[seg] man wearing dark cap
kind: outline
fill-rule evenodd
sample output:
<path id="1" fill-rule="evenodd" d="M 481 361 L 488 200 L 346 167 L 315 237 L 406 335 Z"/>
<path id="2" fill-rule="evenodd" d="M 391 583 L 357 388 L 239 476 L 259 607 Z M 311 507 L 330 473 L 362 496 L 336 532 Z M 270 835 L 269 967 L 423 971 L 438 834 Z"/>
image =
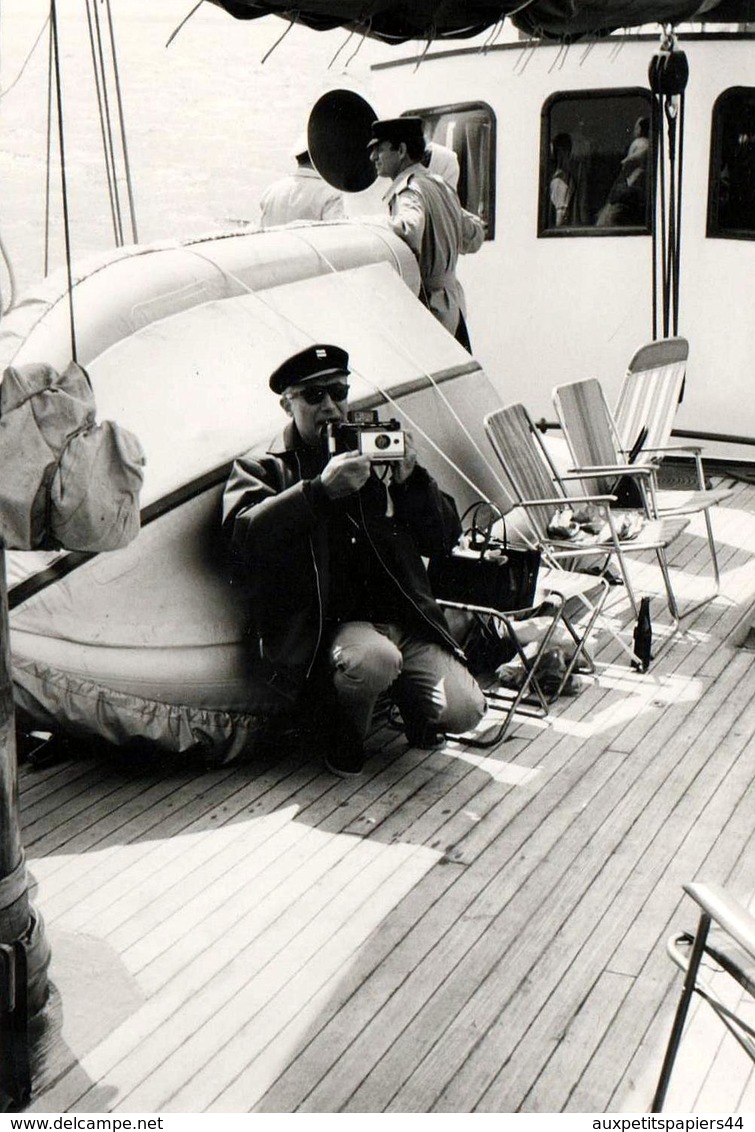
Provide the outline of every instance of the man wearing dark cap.
<path id="1" fill-rule="evenodd" d="M 461 533 L 455 505 L 420 465 L 408 433 L 403 458 L 389 465 L 373 465 L 369 456 L 350 451 L 328 457 L 324 441 L 328 425 L 346 420 L 349 388 L 349 355 L 336 345 L 311 345 L 288 359 L 272 375 L 269 383 L 290 420 L 282 436 L 261 456 L 250 453 L 235 462 L 223 496 L 223 526 L 251 590 L 255 667 L 273 688 L 300 705 L 314 744 L 322 749 L 328 769 L 344 777 L 362 772 L 365 742 L 377 698 L 391 686 L 411 744 L 428 746 L 445 731 L 462 732 L 476 725 L 484 711 L 484 697 L 469 671 L 431 592 L 422 558 L 448 551 Z"/>
<path id="2" fill-rule="evenodd" d="M 385 198 L 388 203 L 391 228 L 409 244 L 418 259 L 421 279 L 421 299 L 444 326 L 469 350 L 470 346 L 466 325 L 464 292 L 455 274 L 458 255 L 478 251 L 484 239 L 484 225 L 478 217 L 463 209 L 456 194 L 441 177 L 431 174 L 422 164 L 426 149 L 422 120 L 418 117 L 406 116 L 400 118 L 379 120 L 373 123 L 373 135 L 369 143 L 370 155 L 378 175 L 392 181 Z"/>

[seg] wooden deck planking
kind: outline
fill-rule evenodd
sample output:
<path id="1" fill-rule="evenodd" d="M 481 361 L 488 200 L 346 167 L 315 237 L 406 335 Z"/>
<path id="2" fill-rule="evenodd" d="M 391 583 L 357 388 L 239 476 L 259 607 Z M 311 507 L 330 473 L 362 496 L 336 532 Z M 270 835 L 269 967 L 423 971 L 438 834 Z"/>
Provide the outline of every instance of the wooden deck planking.
<path id="1" fill-rule="evenodd" d="M 326 776 L 322 776 L 322 780 L 327 784 L 331 791 L 331 792 L 341 790 L 342 792 L 342 787 L 338 786 L 333 788 L 333 780 Z M 242 939 L 242 947 L 244 942 L 249 940 L 246 935 Z M 304 891 L 306 891 L 306 884 L 304 884 Z M 362 787 L 362 792 L 364 792 L 364 787 Z M 337 801 L 335 804 L 337 805 Z"/>
<path id="2" fill-rule="evenodd" d="M 228 1074 L 232 1065 L 233 1052 L 227 1047 L 223 1047 L 224 1032 L 222 1026 L 218 1026 L 218 1019 L 216 1015 L 208 1020 L 208 1031 L 209 1048 L 214 1052 L 220 1045 L 221 1053 L 217 1055 L 220 1062 L 217 1068 L 221 1078 L 223 1074 Z M 259 1035 L 261 1027 L 259 1015 L 252 1010 L 239 1013 L 238 1008 L 238 1002 L 234 1002 L 229 1012 L 228 1025 L 230 1032 L 229 1037 L 233 1038 L 233 1031 L 243 1024 L 245 1030 L 249 1027 L 254 1028 L 256 1040 L 260 1040 Z M 357 878 L 358 886 L 360 891 L 369 878 L 363 863 L 364 852 L 359 850 L 350 854 L 351 863 Z M 332 910 L 328 910 L 327 923 L 323 925 L 326 933 L 330 931 L 337 933 L 340 928 L 340 918 Z M 285 954 L 286 941 L 277 930 L 274 944 L 281 956 Z M 279 986 L 288 988 L 288 982 L 286 978 L 270 979 L 267 971 L 264 978 L 274 987 Z M 274 1026 L 280 1027 L 282 1023 L 279 1010 L 275 1010 L 273 1017 Z M 204 1052 L 199 1055 L 197 1073 L 208 1058 L 208 1054 Z M 401 816 L 402 825 L 405 821 L 403 807 L 395 810 L 395 817 Z M 395 870 L 396 866 L 388 860 L 381 867 Z M 164 1065 L 160 1073 L 160 1090 L 166 1086 L 163 1079 Z M 297 960 L 292 975 L 299 971 L 302 966 L 301 960 Z M 253 986 L 251 1006 L 255 1006 L 257 990 Z M 198 1077 L 192 1084 L 192 1088 L 198 1089 L 202 1084 Z M 380 849 L 379 857 L 387 857 L 392 856 Z M 245 987 L 242 994 L 249 995 L 249 987 Z M 297 920 L 299 916 L 299 908 L 292 919 Z M 186 1056 L 187 1051 L 186 1047 L 181 1050 L 182 1056 Z M 244 1040 L 242 1046 L 243 1050 L 247 1048 L 248 1043 Z M 438 809 L 438 804 L 427 812 L 431 813 L 432 809 Z M 363 899 L 363 893 L 359 892 L 359 899 Z M 321 976 L 321 971 L 317 971 L 317 977 Z M 212 1072 L 208 1073 L 212 1081 Z M 453 793 L 446 798 L 453 798 Z M 467 787 L 467 795 L 471 791 Z M 311 936 L 308 942 L 311 946 Z M 472 787 L 472 794 L 476 789 Z"/>
<path id="3" fill-rule="evenodd" d="M 383 1091 L 384 1098 L 399 1087 L 427 1052 L 430 1063 L 436 1055 L 441 1059 L 440 1073 L 455 1063 L 455 1055 L 463 1020 L 470 1016 L 470 1027 L 479 1037 L 481 1013 L 492 1010 L 497 1017 L 498 988 L 494 993 L 489 976 L 502 964 L 508 948 L 512 953 L 503 982 L 519 984 L 518 970 L 530 935 L 535 954 L 554 924 L 552 909 L 546 919 L 532 917 L 533 908 L 539 908 L 549 892 L 556 892 L 555 902 L 568 899 L 573 882 L 568 865 L 580 854 L 600 813 L 599 798 L 591 805 L 572 814 L 568 829 L 553 839 L 554 847 L 546 855 L 521 853 L 521 842 L 517 847 L 518 855 L 473 904 L 461 924 L 462 933 L 471 920 L 473 936 L 454 968 L 433 954 L 431 962 L 421 968 L 415 981 L 428 984 L 425 991 L 426 1004 L 413 1018 L 410 1025 L 392 1042 L 383 1060 L 349 1100 L 347 1108 L 353 1111 L 370 1104 L 373 1090 Z M 417 988 L 406 985 L 413 1005 L 420 999 Z M 359 1079 L 360 1067 L 355 1066 L 349 1081 L 350 1090 Z M 372 1035 L 361 1035 L 364 1046 L 372 1047 Z M 455 933 L 447 929 L 447 940 L 452 940 Z M 449 947 L 445 938 L 439 950 Z M 417 1111 L 413 1103 L 407 1111 Z M 405 1026 L 406 1009 L 401 1020 Z"/>
<path id="4" fill-rule="evenodd" d="M 371 982 L 366 982 L 350 1000 L 331 1027 L 345 1047 L 352 1045 L 355 1037 L 374 1013 L 381 1000 L 388 1004 L 388 1010 L 396 1010 L 398 1025 L 406 1021 L 408 1002 L 415 1010 L 421 1001 L 417 987 L 405 981 L 416 970 L 419 958 L 436 948 L 434 967 L 439 971 L 452 968 L 456 952 L 463 953 L 479 935 L 493 914 L 499 900 L 495 890 L 496 879 L 510 867 L 518 844 L 518 832 L 523 823 L 536 832 L 540 823 L 539 815 L 525 809 L 518 819 L 514 815 L 509 829 L 497 847 L 499 852 L 473 858 L 473 865 L 460 875 L 457 883 L 412 931 L 399 948 L 394 949 L 387 965 L 378 971 L 378 979 L 385 985 L 379 997 Z M 586 775 L 577 775 L 577 792 L 561 810 L 563 829 L 572 821 L 571 811 L 578 812 L 590 799 L 596 785 Z M 373 1045 L 390 1047 L 394 1035 L 387 1027 L 387 1017 L 381 1016 L 378 1034 L 363 1040 L 374 1054 Z M 302 1075 L 294 1064 L 288 1074 L 292 1087 L 300 1089 L 310 1074 Z M 486 893 L 493 910 L 474 907 L 476 893 Z M 460 938 L 446 940 L 448 923 L 461 922 Z M 334 1035 L 327 1031 L 322 1043 L 326 1059 L 332 1055 Z M 353 1084 L 354 1077 L 348 1066 L 340 1065 L 339 1072 Z M 545 853 L 557 840 L 558 834 L 540 848 Z M 349 1056 L 361 1062 L 361 1051 L 349 1051 Z M 557 803 L 560 791 L 557 786 L 553 792 L 553 805 Z M 454 952 L 437 956 L 438 951 L 449 951 L 453 946 Z M 518 878 L 511 876 L 510 882 L 515 888 Z M 543 787 L 544 797 L 549 789 L 547 785 Z M 400 988 L 400 997 L 392 997 Z M 312 1059 L 313 1051 L 308 1050 L 307 1055 Z"/>
<path id="5" fill-rule="evenodd" d="M 290 1088 L 301 1090 L 327 1067 L 329 1073 L 306 1100 L 309 1111 L 328 1103 L 324 1090 L 352 1089 L 383 1051 L 391 1048 L 396 1038 L 446 971 L 451 971 L 478 938 L 493 917 L 504 894 L 503 883 L 514 892 L 520 878 L 527 875 L 527 865 L 511 861 L 517 844 L 515 827 L 510 834 L 511 847 L 501 846 L 502 852 L 476 861 L 462 873 L 457 874 L 457 881 L 411 930 L 376 972 L 377 986 L 363 978 L 344 1008 L 332 1021 L 318 1044 L 319 1050 L 307 1051 L 310 1060 L 319 1053 L 320 1066 L 304 1077 L 295 1064 L 288 1074 Z M 335 1037 L 344 1056 L 337 1061 L 333 1041 Z M 565 807 L 561 818 L 567 828 L 571 819 Z M 526 820 L 536 828 L 540 822 L 527 814 Z M 575 798 L 575 810 L 581 809 L 583 799 Z M 374 1021 L 373 1032 L 366 1032 L 365 1025 Z M 449 931 L 449 923 L 456 926 L 456 932 Z M 419 961 L 429 955 L 429 964 Z"/>
<path id="6" fill-rule="evenodd" d="M 550 725 L 518 724 L 512 739 L 489 753 L 453 746 L 443 753 L 404 752 L 401 740 L 384 730 L 364 782 L 336 783 L 296 757 L 260 769 L 228 768 L 204 776 L 137 770 L 75 762 L 22 777 L 32 871 L 41 875 L 37 899 L 54 933 L 95 933 L 133 983 L 132 1012 L 88 1050 L 55 1050 L 34 1110 L 401 1111 L 598 1111 L 648 1096 L 673 1007 L 675 975 L 661 944 L 680 902 L 680 884 L 696 873 L 708 879 L 737 878 L 736 856 L 752 850 L 743 798 L 752 797 L 753 723 L 748 694 L 754 656 L 722 644 L 755 593 L 755 519 L 739 510 L 755 497 L 752 487 L 740 485 L 715 518 L 727 599 L 699 611 L 645 677 L 629 672 L 618 645 L 603 631 L 600 654 L 614 662 L 574 700 L 560 702 Z M 706 550 L 695 532 L 674 544 L 674 556 L 693 580 L 705 567 Z M 712 1051 L 707 1089 L 714 1098 L 726 1095 Z M 755 1088 L 744 1076 L 737 1087 L 745 1099 Z"/>
<path id="7" fill-rule="evenodd" d="M 60 911 L 72 915 L 69 925 L 73 926 L 75 916 L 82 913 L 82 900 L 85 894 L 90 895 L 85 914 L 91 915 L 119 905 L 132 892 L 138 893 L 143 877 L 154 875 L 158 857 L 165 861 L 182 855 L 186 843 L 180 839 L 194 835 L 207 841 L 207 849 L 211 852 L 213 833 L 250 807 L 253 813 L 256 808 L 285 806 L 299 790 L 307 791 L 308 780 L 289 772 L 271 782 L 263 778 L 250 781 L 236 773 L 232 780 L 226 775 L 206 793 L 199 794 L 188 785 L 180 806 L 171 802 L 167 807 L 150 808 L 137 817 L 106 850 L 91 855 L 96 867 L 89 876 L 81 876 L 79 890 L 66 890 L 63 882 L 50 881 L 61 895 Z M 124 868 L 123 851 L 126 845 L 134 847 Z M 313 767 L 311 779 L 317 775 Z"/>
<path id="8" fill-rule="evenodd" d="M 533 1082 L 524 1075 L 515 1091 L 507 1080 L 509 1069 L 508 1064 L 475 1106 L 475 1111 L 487 1112 L 506 1111 L 499 1106 L 506 1103 L 507 1097 L 517 1097 L 516 1106 L 510 1109 L 531 1112 L 561 1112 L 566 1107 L 575 1077 L 582 1075 L 615 1017 L 628 991 L 630 979 L 604 969 L 598 976 L 586 997 L 576 1003 L 572 1018 L 559 1030 L 550 1032 L 544 1043 L 546 1057 L 543 1068 Z"/>
<path id="9" fill-rule="evenodd" d="M 25 766 L 24 787 L 20 797 L 20 804 L 23 811 L 28 814 L 32 806 L 51 793 L 55 792 L 61 785 L 86 773 L 88 768 L 86 764 L 78 764 L 69 758 L 63 762 L 57 761 L 45 766 L 36 767 L 26 762 Z"/>
<path id="10" fill-rule="evenodd" d="M 345 958 L 349 963 L 354 955 L 353 938 L 355 931 L 361 936 L 361 931 L 350 916 L 336 916 L 330 912 L 328 927 L 333 933 L 326 943 L 327 955 L 307 959 L 292 971 L 292 981 L 284 985 L 278 982 L 284 988 L 255 1015 L 247 1015 L 242 1028 L 233 1044 L 216 1053 L 204 1063 L 191 1083 L 174 1099 L 191 1110 L 207 1106 L 225 1086 L 233 1082 L 249 1061 L 248 1043 L 245 1039 L 253 1034 L 257 1048 L 263 1048 L 276 1039 L 286 1024 L 299 1014 L 298 1000 L 303 996 L 296 986 L 296 980 L 306 981 L 308 993 L 341 977 L 341 964 L 332 962 L 343 946 L 340 937 L 348 942 L 349 948 Z M 367 895 L 370 905 L 374 902 L 384 910 L 377 922 L 381 921 L 385 910 L 395 906 L 396 900 L 405 894 L 403 882 L 396 888 L 397 874 L 395 868 L 389 879 L 388 899 L 378 890 Z M 426 851 L 417 846 L 411 852 L 413 858 L 418 854 L 426 860 L 418 861 L 419 877 L 429 868 Z M 355 879 L 355 884 L 361 892 L 368 880 L 368 871 L 363 868 Z M 211 1043 L 215 1030 L 214 1021 L 207 1035 Z M 433 854 L 429 863 L 430 868 L 438 858 Z M 475 790 L 474 786 L 468 786 L 467 793 Z M 391 855 L 383 851 L 382 858 Z"/>
<path id="11" fill-rule="evenodd" d="M 520 1042 L 513 1057 L 501 1072 L 499 1088 L 490 1089 L 485 1098 L 485 1108 L 494 1111 L 526 1106 L 528 1111 L 531 1097 L 539 1097 L 537 1111 L 560 1111 L 566 1106 L 574 1078 L 560 1071 L 554 1077 L 548 1064 L 544 1072 L 548 1085 L 544 1100 L 541 1095 L 539 1077 L 530 1095 L 526 1093 L 527 1081 L 537 1077 L 538 1054 L 550 1042 L 555 1046 L 569 1038 L 572 1024 L 580 1025 L 585 988 L 590 986 L 590 973 L 606 972 L 624 976 L 624 993 L 628 993 L 633 973 L 615 962 L 615 955 L 625 947 L 628 936 L 636 934 L 649 900 L 664 892 L 672 900 L 679 887 L 669 880 L 667 866 L 676 862 L 695 825 L 695 813 L 686 816 L 680 824 L 677 812 L 677 830 L 662 828 L 657 839 L 668 843 L 662 852 L 654 852 L 655 846 L 651 841 L 623 885 L 618 886 L 603 915 L 596 919 L 592 934 L 585 939 L 550 1001 L 542 1010 L 532 1028 Z M 694 872 L 717 835 L 714 829 L 706 841 L 704 834 L 697 841 L 695 854 L 686 863 Z M 646 956 L 658 954 L 655 949 L 659 942 L 652 920 L 642 933 Z M 725 805 L 730 806 L 740 795 L 741 783 L 732 781 Z M 518 1094 L 515 1082 L 517 1068 L 526 1092 Z M 705 798 L 707 783 L 700 781 L 695 783 L 699 795 Z M 624 838 L 620 852 L 627 851 L 632 838 Z M 632 1046 L 632 1036 L 624 1035 L 624 1049 Z M 618 935 L 619 945 L 611 957 L 611 945 Z M 588 994 L 588 1002 L 597 989 L 594 985 Z M 691 799 L 691 793 L 685 793 L 683 800 Z M 722 803 L 719 812 L 728 812 Z M 683 880 L 692 874 L 683 871 Z M 538 979 L 544 975 L 538 967 Z"/>
<path id="12" fill-rule="evenodd" d="M 674 888 L 669 877 L 663 889 L 673 888 L 668 900 L 658 911 L 658 942 L 649 948 L 645 960 L 633 981 L 622 1007 L 587 1071 L 577 1084 L 567 1107 L 572 1111 L 584 1111 L 584 1104 L 609 1082 L 614 1082 L 613 1090 L 607 1094 L 606 1105 L 612 1111 L 636 1111 L 646 1109 L 655 1087 L 680 987 L 680 975 L 665 955 L 665 943 L 672 932 L 697 922 L 691 903 L 681 892 L 681 883 Z M 705 864 L 703 873 L 688 872 L 683 878 L 684 882 L 696 874 L 729 885 L 733 867 L 746 856 L 752 861 L 751 792 L 741 796 L 732 816 L 705 855 Z M 730 890 L 741 897 L 743 890 L 736 885 Z M 690 1094 L 681 1108 L 690 1109 Z M 695 869 L 695 857 L 688 861 L 691 870 Z M 683 863 L 686 842 L 679 855 Z"/>
<path id="13" fill-rule="evenodd" d="M 572 881 L 573 892 L 560 888 L 555 905 L 567 903 L 573 922 L 561 918 L 561 908 L 551 919 L 559 933 L 558 947 L 550 950 L 535 968 L 532 962 L 543 926 L 541 922 L 534 933 L 527 924 L 513 963 L 517 975 L 531 980 L 527 994 L 508 1007 L 505 1022 L 496 1020 L 501 1000 L 493 997 L 483 985 L 453 1024 L 453 1029 L 462 1029 L 458 1069 L 449 1080 L 449 1035 L 433 1051 L 439 1072 L 447 1082 L 441 1101 L 447 1097 L 452 1111 L 462 1093 L 470 1101 L 511 1045 L 510 1032 L 519 1034 L 518 1050 L 521 1054 L 523 1029 L 536 1013 L 540 1024 L 543 1020 L 543 998 L 560 979 L 582 986 L 579 967 L 584 961 L 587 970 L 600 970 L 612 939 L 619 940 L 640 904 L 624 902 L 601 921 L 601 899 L 595 900 L 594 867 L 601 867 L 604 853 L 610 854 L 604 866 L 612 878 L 602 878 L 601 892 L 617 890 L 619 878 L 627 873 L 657 821 L 663 819 L 663 806 L 655 803 L 660 794 L 646 775 L 643 781 L 638 778 L 610 816 L 610 833 L 594 847 L 593 860 L 584 852 L 579 858 L 579 876 Z M 396 1110 L 410 1103 L 410 1111 L 424 1110 L 425 1096 L 420 1090 L 417 1104 L 417 1086 L 408 1085 L 391 1103 Z M 498 980 L 499 986 L 519 989 L 509 964 L 505 974 Z M 427 1084 L 428 1092 L 437 1090 L 439 1081 L 431 1077 Z M 490 1032 L 479 1038 L 488 1016 L 492 1023 Z M 417 1074 L 423 1082 L 432 1072 L 427 1067 Z M 533 941 L 526 950 L 527 960 L 519 962 L 530 936 Z M 528 1071 L 533 1076 L 537 1069 L 528 1056 Z M 597 962 L 589 956 L 590 945 L 598 951 Z M 598 920 L 600 935 L 589 933 Z M 471 1036 L 474 1052 L 467 1045 Z M 474 1067 L 479 1067 L 479 1074 L 473 1076 Z M 506 1086 L 511 1077 L 507 1070 Z M 564 985 L 558 988 L 563 997 Z M 635 837 L 631 829 L 636 822 Z M 523 1006 L 523 1017 L 517 1010 Z"/>
<path id="14" fill-rule="evenodd" d="M 88 850 L 105 848 L 122 844 L 124 840 L 145 835 L 155 823 L 168 821 L 173 812 L 180 815 L 185 805 L 195 800 L 198 794 L 196 773 L 183 772 L 179 777 L 161 772 L 155 781 L 155 775 L 143 770 L 134 772 L 127 767 L 114 768 L 106 761 L 101 770 L 102 780 L 90 787 L 92 803 L 85 812 L 83 822 L 72 824 L 69 828 L 57 826 L 48 832 L 32 832 L 29 842 L 38 854 L 49 858 L 51 875 L 59 865 L 55 855 L 74 851 L 82 854 L 82 864 L 86 867 Z M 97 810 L 97 803 L 102 798 L 111 777 L 122 782 L 142 784 L 142 792 L 122 807 L 116 807 L 109 820 L 107 810 Z"/>

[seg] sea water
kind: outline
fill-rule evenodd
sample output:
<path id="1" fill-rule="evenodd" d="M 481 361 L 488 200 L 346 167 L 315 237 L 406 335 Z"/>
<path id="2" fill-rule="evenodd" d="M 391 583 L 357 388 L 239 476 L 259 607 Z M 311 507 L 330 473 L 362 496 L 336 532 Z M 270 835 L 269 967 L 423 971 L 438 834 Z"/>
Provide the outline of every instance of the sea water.
<path id="1" fill-rule="evenodd" d="M 211 3 L 201 4 L 167 47 L 168 40 L 194 6 L 187 0 L 111 0 L 137 236 L 140 243 L 196 236 L 239 222 L 258 223 L 259 197 L 268 184 L 294 167 L 290 150 L 305 127 L 310 108 L 324 90 L 341 84 L 360 90 L 370 62 L 386 56 L 387 48 L 340 29 L 321 34 L 274 17 L 239 22 Z M 50 139 L 49 226 L 46 220 L 48 131 L 47 124 L 49 37 L 49 0 L 4 0 L 0 13 L 0 226 L 0 236 L 14 273 L 16 296 L 43 277 L 45 271 L 63 267 L 65 254 L 57 120 Z M 85 3 L 57 3 L 64 139 L 72 256 L 75 262 L 116 245 L 116 234 L 109 194 Z M 133 242 L 120 130 L 111 87 L 109 94 L 124 242 Z M 99 2 L 95 6 L 109 59 L 107 8 Z M 3 305 L 7 305 L 10 289 L 7 267 L 2 265 L 0 277 Z"/>

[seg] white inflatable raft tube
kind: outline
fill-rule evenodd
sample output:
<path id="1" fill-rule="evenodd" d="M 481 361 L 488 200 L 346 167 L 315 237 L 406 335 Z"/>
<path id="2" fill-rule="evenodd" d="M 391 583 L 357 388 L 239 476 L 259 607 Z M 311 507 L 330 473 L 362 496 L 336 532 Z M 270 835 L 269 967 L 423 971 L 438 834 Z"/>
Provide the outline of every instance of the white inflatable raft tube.
<path id="1" fill-rule="evenodd" d="M 225 248 L 225 275 L 215 268 L 206 285 L 224 293 L 197 302 L 196 269 L 208 264 L 178 248 L 167 251 L 176 274 L 161 292 L 153 278 L 164 249 L 137 251 L 96 269 L 96 316 L 82 335 L 101 419 L 115 419 L 139 435 L 147 455 L 141 534 L 124 550 L 94 556 L 9 553 L 12 645 L 16 700 L 33 723 L 123 745 L 146 742 L 176 752 L 197 748 L 213 759 L 228 758 L 251 748 L 271 714 L 282 707 L 249 677 L 247 628 L 250 614 L 244 593 L 231 584 L 220 527 L 220 497 L 232 459 L 251 448 L 262 452 L 286 420 L 267 384 L 268 374 L 289 354 L 316 340 L 339 343 L 351 353 L 353 402 L 381 406 L 382 416 L 398 416 L 414 433 L 422 461 L 463 507 L 481 491 L 507 504 L 501 484 L 488 462 L 481 421 L 499 400 L 479 366 L 418 301 L 406 281 L 415 279 L 401 242 L 363 226 L 343 224 L 238 236 L 211 246 Z M 59 366 L 67 359 L 67 318 L 59 319 L 54 343 L 49 321 L 59 316 L 51 307 L 16 351 L 13 360 L 50 360 Z M 317 250 L 327 243 L 329 264 L 345 263 L 356 255 L 351 240 L 368 264 L 324 271 Z M 164 311 L 181 291 L 184 265 L 187 309 Z M 251 292 L 230 284 L 253 275 L 257 285 Z M 149 304 L 151 317 L 132 329 Z M 16 331 L 5 324 L 5 347 Z M 123 270 L 128 272 L 130 292 L 123 292 Z M 265 255 L 272 256 L 265 286 Z M 463 470 L 459 476 L 442 453 Z"/>

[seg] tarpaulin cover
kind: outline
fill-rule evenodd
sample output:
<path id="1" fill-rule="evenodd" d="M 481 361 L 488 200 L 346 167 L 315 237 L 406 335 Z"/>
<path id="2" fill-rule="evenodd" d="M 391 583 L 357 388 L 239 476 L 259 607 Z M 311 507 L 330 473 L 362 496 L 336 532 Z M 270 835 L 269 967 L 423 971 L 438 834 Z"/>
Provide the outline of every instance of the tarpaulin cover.
<path id="1" fill-rule="evenodd" d="M 339 26 L 391 43 L 399 43 L 415 38 L 436 40 L 466 38 L 479 34 L 508 16 L 519 29 L 534 35 L 561 40 L 605 34 L 618 29 L 649 23 L 675 23 L 692 20 L 744 22 L 755 19 L 755 0 L 528 0 L 406 0 L 298 0 L 295 6 L 288 0 L 212 0 L 237 19 L 256 19 L 271 13 L 316 30 L 330 30 Z"/>
<path id="2" fill-rule="evenodd" d="M 255 714 L 201 708 L 183 704 L 169 704 L 126 693 L 31 660 L 14 658 L 13 675 L 16 704 L 39 726 L 55 730 L 61 728 L 85 738 L 99 737 L 116 746 L 149 744 L 176 753 L 202 753 L 207 761 L 217 765 L 233 760 L 243 751 L 252 747 L 270 720 L 270 707 Z"/>
<path id="3" fill-rule="evenodd" d="M 49 547 L 95 552 L 118 549 L 128 544 L 139 532 L 139 496 L 144 458 L 138 438 L 110 420 L 96 425 L 94 396 L 85 371 L 72 361 L 61 375 L 47 362 L 6 368 L 0 388 L 0 466 L 4 469 L 0 486 L 0 534 L 5 546 L 22 550 Z"/>
<path id="4" fill-rule="evenodd" d="M 317 337 L 342 344 L 351 355 L 354 402 L 391 394 L 401 399 L 389 409 L 414 429 L 422 461 L 464 505 L 470 489 L 421 435 L 420 427 L 488 494 L 496 483 L 482 456 L 482 417 L 499 403 L 496 393 L 469 355 L 422 305 L 384 256 L 393 259 L 391 238 L 375 243 L 373 264 L 317 275 L 308 271 L 320 243 L 308 230 L 295 233 L 257 233 L 254 241 L 238 239 L 257 275 L 269 254 L 268 287 L 194 304 L 193 291 L 187 295 L 188 308 L 151 321 L 105 348 L 88 366 L 100 410 L 117 417 L 141 437 L 148 457 L 141 502 L 151 512 L 137 539 L 118 552 L 91 556 L 68 569 L 66 559 L 37 565 L 35 554 L 11 552 L 11 638 L 15 695 L 26 717 L 44 729 L 65 729 L 120 745 L 144 744 L 178 752 L 196 750 L 215 762 L 253 750 L 267 722 L 292 712 L 255 673 L 248 634 L 249 596 L 229 573 L 226 549 L 220 530 L 220 499 L 229 461 L 252 445 L 261 452 L 287 419 L 267 387 L 267 375 L 288 355 Z M 124 259 L 117 257 L 112 272 L 99 271 L 98 279 L 108 341 L 114 324 L 108 300 L 109 283 L 129 310 L 141 288 L 121 289 Z M 277 252 L 294 239 L 299 247 L 300 279 L 279 283 Z M 341 256 L 334 235 L 328 261 L 339 259 L 362 225 L 340 226 Z M 144 255 L 130 262 L 153 277 L 154 260 Z M 445 376 L 442 400 L 431 386 L 427 373 Z M 24 576 L 17 559 L 33 558 L 32 572 Z M 478 446 L 472 453 L 459 415 Z M 245 271 L 238 264 L 232 274 L 240 281 Z M 282 278 L 297 274 L 291 264 Z"/>

